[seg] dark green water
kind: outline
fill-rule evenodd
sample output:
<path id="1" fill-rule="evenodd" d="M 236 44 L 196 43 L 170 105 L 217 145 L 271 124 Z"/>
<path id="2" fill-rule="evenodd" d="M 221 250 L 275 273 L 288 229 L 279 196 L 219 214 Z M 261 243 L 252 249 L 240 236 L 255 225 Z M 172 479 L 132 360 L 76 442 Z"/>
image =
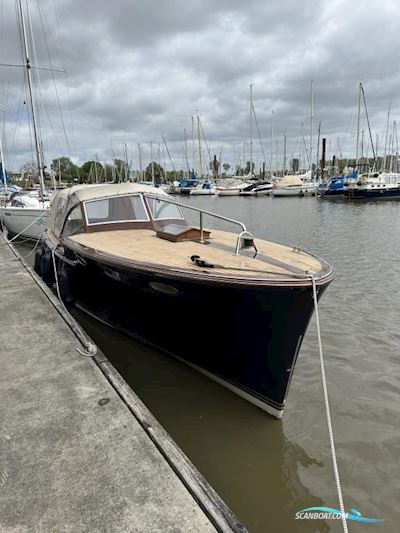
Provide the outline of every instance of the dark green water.
<path id="1" fill-rule="evenodd" d="M 398 285 L 400 279 L 400 202 L 355 203 L 319 200 L 315 198 L 245 198 L 181 197 L 183 201 L 244 221 L 249 229 L 261 238 L 302 247 L 325 258 L 335 267 L 336 278 L 324 295 L 319 306 L 325 359 L 338 460 L 346 510 L 354 508 L 367 517 L 383 518 L 384 522 L 375 524 L 348 522 L 349 532 L 394 532 L 400 530 L 400 512 L 398 506 L 400 487 L 400 300 Z M 333 532 L 342 530 L 339 521 L 295 520 L 295 512 L 312 505 L 339 508 L 330 454 L 322 389 L 315 320 L 311 322 L 298 359 L 283 420 L 277 421 L 184 365 L 107 328 L 79 314 L 80 322 L 183 450 L 251 532 Z M 200 316 L 191 318 L 194 343 L 197 335 L 211 335 L 215 340 L 215 351 L 225 338 L 217 325 Z"/>

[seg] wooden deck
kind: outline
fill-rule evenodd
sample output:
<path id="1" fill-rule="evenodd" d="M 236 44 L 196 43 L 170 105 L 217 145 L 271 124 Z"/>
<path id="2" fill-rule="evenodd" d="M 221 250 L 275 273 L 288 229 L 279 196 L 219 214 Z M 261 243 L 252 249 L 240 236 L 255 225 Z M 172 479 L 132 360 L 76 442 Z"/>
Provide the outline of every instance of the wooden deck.
<path id="1" fill-rule="evenodd" d="M 75 235 L 67 239 L 86 247 L 122 259 L 164 266 L 168 268 L 198 272 L 207 270 L 219 275 L 244 278 L 249 277 L 262 279 L 279 278 L 283 276 L 294 277 L 319 274 L 323 269 L 323 265 L 317 258 L 306 253 L 289 247 L 259 239 L 255 239 L 259 252 L 258 258 L 253 258 L 249 252 L 238 256 L 234 254 L 237 234 L 213 230 L 209 244 L 203 244 L 191 241 L 177 242 L 172 242 L 156 237 L 154 230 L 135 230 L 119 230 Z M 197 266 L 189 259 L 193 255 L 197 255 L 216 266 L 211 269 L 205 269 Z"/>

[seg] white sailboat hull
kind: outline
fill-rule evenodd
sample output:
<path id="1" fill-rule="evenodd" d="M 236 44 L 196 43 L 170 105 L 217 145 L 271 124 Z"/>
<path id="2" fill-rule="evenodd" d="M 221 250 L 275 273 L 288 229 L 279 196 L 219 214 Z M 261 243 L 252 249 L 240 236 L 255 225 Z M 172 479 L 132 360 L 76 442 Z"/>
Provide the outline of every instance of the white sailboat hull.
<path id="1" fill-rule="evenodd" d="M 36 208 L 16 207 L 10 206 L 8 207 L 0 207 L 0 216 L 5 226 L 9 232 L 15 235 L 20 234 L 25 237 L 37 239 L 46 228 L 47 223 L 49 216 L 49 208 Z"/>
<path id="2" fill-rule="evenodd" d="M 316 184 L 311 184 L 309 185 L 305 185 L 282 187 L 278 187 L 272 190 L 272 195 L 276 197 L 290 197 L 311 195 L 315 195 L 317 191 L 318 185 Z"/>
<path id="3" fill-rule="evenodd" d="M 216 191 L 215 187 L 210 189 L 204 188 L 195 188 L 191 190 L 190 195 L 214 195 Z"/>

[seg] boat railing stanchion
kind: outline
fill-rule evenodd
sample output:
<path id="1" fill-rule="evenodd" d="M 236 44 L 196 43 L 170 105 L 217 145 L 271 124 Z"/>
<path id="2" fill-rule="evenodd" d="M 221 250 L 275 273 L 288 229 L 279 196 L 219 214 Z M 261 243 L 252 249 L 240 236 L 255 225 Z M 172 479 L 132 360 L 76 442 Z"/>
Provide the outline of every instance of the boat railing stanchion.
<path id="1" fill-rule="evenodd" d="M 204 244 L 204 236 L 203 219 L 203 212 L 200 211 L 199 213 L 200 217 L 200 243 L 203 244 Z"/>

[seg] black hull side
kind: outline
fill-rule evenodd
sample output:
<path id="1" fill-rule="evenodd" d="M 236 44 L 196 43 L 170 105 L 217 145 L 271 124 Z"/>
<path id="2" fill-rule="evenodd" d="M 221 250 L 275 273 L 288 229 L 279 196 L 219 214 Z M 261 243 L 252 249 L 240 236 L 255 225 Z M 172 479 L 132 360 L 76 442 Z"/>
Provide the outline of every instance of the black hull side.
<path id="1" fill-rule="evenodd" d="M 298 352 L 313 310 L 312 287 L 264 287 L 218 286 L 184 280 L 170 279 L 166 276 L 153 275 L 130 269 L 112 267 L 88 259 L 86 265 L 67 266 L 69 291 L 79 305 L 104 322 L 119 328 L 195 366 L 277 417 L 281 416 Z M 319 296 L 325 288 L 319 287 Z M 69 252 L 70 260 L 75 255 Z M 65 263 L 62 269 L 65 277 Z"/>
<path id="2" fill-rule="evenodd" d="M 319 198 L 332 199 L 339 199 L 344 197 L 344 190 L 342 189 L 329 189 L 327 190 L 321 190 L 318 194 Z"/>
<path id="3" fill-rule="evenodd" d="M 349 199 L 360 200 L 400 200 L 400 189 L 382 189 L 378 188 L 374 190 L 360 190 L 354 189 L 345 191 L 345 198 Z"/>

